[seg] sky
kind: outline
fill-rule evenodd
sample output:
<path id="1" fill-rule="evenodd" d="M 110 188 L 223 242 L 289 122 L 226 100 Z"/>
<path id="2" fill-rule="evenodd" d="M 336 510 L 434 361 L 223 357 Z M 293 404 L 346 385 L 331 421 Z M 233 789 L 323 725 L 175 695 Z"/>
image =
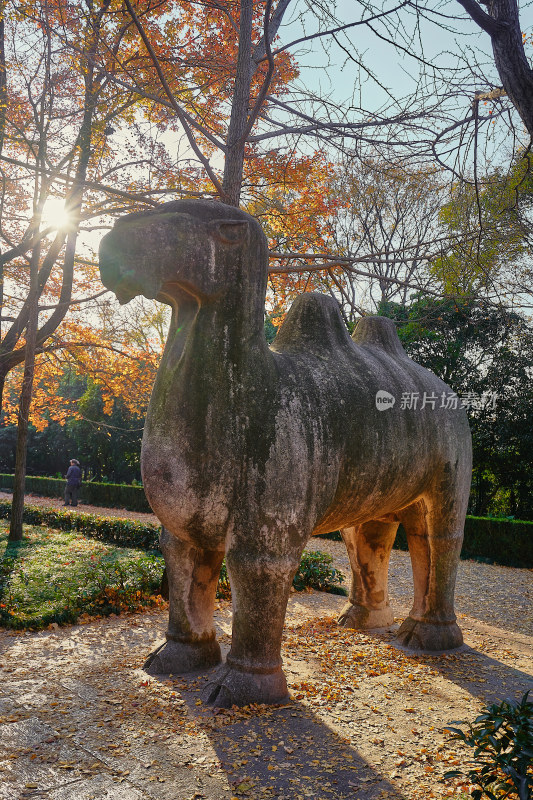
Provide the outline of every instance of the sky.
<path id="1" fill-rule="evenodd" d="M 430 105 L 443 94 L 447 83 L 454 70 L 461 70 L 460 90 L 451 93 L 444 106 L 440 130 L 452 122 L 470 115 L 475 91 L 490 89 L 501 84 L 493 59 L 490 39 L 468 16 L 456 0 L 420 0 L 418 7 L 428 6 L 429 12 L 424 16 L 415 13 L 411 7 L 401 9 L 399 14 L 374 23 L 375 33 L 366 25 L 353 28 L 348 35 L 339 34 L 340 47 L 329 38 L 315 39 L 311 47 L 298 46 L 292 50 L 300 67 L 300 85 L 311 92 L 319 90 L 341 109 L 351 102 L 373 114 L 387 106 L 394 109 L 394 100 L 402 107 L 401 101 L 415 91 L 421 72 L 431 73 L 416 57 L 423 55 L 426 61 L 442 69 L 441 73 L 437 72 L 435 81 L 427 80 L 418 100 L 425 96 L 425 105 Z M 492 165 L 510 163 L 511 137 L 505 123 L 498 123 L 493 127 L 487 123 L 478 153 L 480 172 Z M 287 14 L 279 36 L 282 43 L 288 43 L 304 33 L 311 33 L 318 28 L 316 18 L 306 7 L 315 5 L 315 0 L 298 0 Z M 334 9 L 337 18 L 345 22 L 360 19 L 363 3 L 352 0 L 337 0 L 336 4 L 324 3 L 325 7 Z M 533 8 L 531 3 L 524 3 L 520 9 L 523 32 L 531 32 L 533 27 Z M 460 154 L 461 170 L 472 171 L 472 149 L 468 150 L 463 147 Z M 449 166 L 458 166 L 457 153 L 445 157 L 445 147 L 441 146 L 440 154 Z M 398 5 L 397 0 L 375 0 L 374 11 L 382 2 L 381 9 L 391 9 Z M 376 80 L 358 69 L 353 58 L 359 58 Z M 397 41 L 405 50 L 400 50 L 379 38 L 380 34 Z M 467 138 L 472 142 L 473 125 L 470 125 Z M 360 120 L 362 116 L 353 110 L 354 119 Z M 504 101 L 494 111 L 509 105 Z M 517 130 L 524 126 L 517 120 Z M 309 148 L 315 144 L 310 139 Z"/>
<path id="2" fill-rule="evenodd" d="M 435 13 L 450 16 L 456 16 L 461 19 L 450 20 L 448 24 L 456 29 L 457 33 L 445 30 L 441 23 L 442 17 L 433 16 L 434 21 L 420 19 L 420 36 L 426 59 L 444 66 L 457 66 L 457 51 L 469 46 L 478 54 L 486 53 L 488 62 L 492 62 L 489 37 L 471 21 L 456 0 L 427 3 Z M 349 36 L 361 56 L 383 83 L 399 98 L 411 88 L 409 74 L 417 76 L 418 62 L 405 53 L 399 52 L 373 34 L 366 25 L 352 29 Z M 330 65 L 327 71 L 334 95 L 342 99 L 350 94 L 354 77 L 354 68 L 348 63 L 343 67 L 339 64 L 334 68 Z M 297 59 L 306 73 L 305 81 L 312 85 L 313 73 L 324 80 L 326 74 L 317 70 L 318 65 L 326 67 L 328 57 L 315 46 L 308 58 Z M 337 0 L 337 17 L 346 22 L 358 19 L 361 13 L 361 4 L 350 0 Z M 293 31 L 302 33 L 302 25 L 293 17 L 283 29 L 281 41 L 289 41 L 293 36 Z M 415 31 L 414 23 L 416 15 L 403 9 L 399 17 L 405 22 L 405 35 Z M 524 29 L 531 28 L 533 17 L 531 7 L 526 7 L 521 13 Z M 381 96 L 375 85 L 371 88 L 377 106 L 380 102 Z M 396 7 L 398 3 L 393 0 L 384 0 L 383 9 Z M 420 55 L 420 43 L 415 40 L 412 46 L 413 54 Z M 377 31 L 384 32 L 383 23 L 377 22 L 373 24 Z M 396 31 L 398 42 L 402 41 L 401 32 Z M 337 53 L 342 57 L 342 53 L 337 48 Z M 394 35 L 394 29 L 388 33 Z"/>
<path id="3" fill-rule="evenodd" d="M 361 91 L 354 100 L 354 105 L 359 103 L 371 113 L 392 102 L 379 83 L 388 88 L 392 96 L 399 100 L 407 95 L 415 88 L 420 68 L 419 62 L 406 53 L 395 50 L 392 45 L 381 40 L 366 26 L 359 26 L 351 30 L 348 38 L 340 34 L 339 41 L 345 51 L 332 42 L 330 37 L 314 40 L 311 47 L 296 46 L 293 50 L 301 70 L 300 85 L 311 91 L 321 89 L 336 104 L 343 106 L 351 100 L 356 85 Z M 421 20 L 420 33 L 426 59 L 447 67 L 457 67 L 457 53 L 468 46 L 479 59 L 489 64 L 489 75 L 498 82 L 490 51 L 490 38 L 468 19 L 456 0 L 434 1 L 426 0 L 434 13 L 456 15 L 465 19 L 452 21 L 460 36 L 444 30 L 439 18 L 439 24 Z M 309 11 L 308 4 L 313 5 L 314 0 L 293 0 L 280 31 L 279 41 L 284 44 L 317 29 L 316 17 Z M 399 16 L 404 23 L 404 30 L 398 34 L 387 18 L 388 31 L 382 22 L 373 23 L 376 30 L 404 42 L 409 34 L 416 31 L 415 22 L 419 17 L 402 9 Z M 346 22 L 357 19 L 361 15 L 362 3 L 351 0 L 337 0 L 336 7 L 328 0 L 325 8 L 334 10 L 337 17 Z M 368 75 L 360 82 L 357 66 L 347 56 L 356 55 L 376 76 L 375 82 Z M 458 99 L 457 114 L 462 116 L 468 114 L 471 102 L 470 93 Z M 176 133 L 164 137 L 170 152 L 177 154 L 178 146 Z M 128 131 L 115 134 L 116 144 L 127 143 Z M 531 8 L 527 6 L 523 13 L 524 23 L 531 23 L 533 16 Z M 405 49 L 416 55 L 420 53 L 420 44 L 416 41 Z M 383 8 L 393 8 L 398 4 L 396 0 L 383 0 Z M 215 155 L 212 160 L 215 167 L 222 168 L 222 157 Z M 187 147 L 180 147 L 180 157 L 192 155 Z M 55 205 L 49 213 L 56 217 L 61 210 Z M 475 88 L 485 88 L 482 80 L 476 85 L 472 84 L 472 96 Z M 310 139 L 306 147 L 315 148 L 316 140 Z M 276 139 L 272 139 L 272 147 L 282 143 Z M 359 120 L 361 115 L 354 111 L 354 119 Z M 502 144 L 498 142 L 490 155 Z"/>

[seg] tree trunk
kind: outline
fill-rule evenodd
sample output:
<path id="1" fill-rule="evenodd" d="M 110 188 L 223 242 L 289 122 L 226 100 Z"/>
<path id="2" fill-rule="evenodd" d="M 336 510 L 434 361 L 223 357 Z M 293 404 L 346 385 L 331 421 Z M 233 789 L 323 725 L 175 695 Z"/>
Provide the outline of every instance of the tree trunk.
<path id="1" fill-rule="evenodd" d="M 6 375 L 0 373 L 0 427 L 3 423 L 3 394 L 5 387 Z"/>
<path id="2" fill-rule="evenodd" d="M 533 74 L 524 50 L 522 33 L 520 24 L 518 6 L 516 0 L 492 0 L 489 6 L 489 14 L 495 21 L 504 23 L 502 30 L 491 36 L 493 52 L 496 66 L 504 89 L 518 112 L 529 133 L 533 138 Z"/>
<path id="3" fill-rule="evenodd" d="M 495 63 L 504 89 L 519 114 L 531 137 L 533 137 L 533 73 L 525 53 L 517 0 L 487 0 L 488 14 L 484 11 L 476 0 L 458 0 L 476 23 L 490 35 L 491 39 Z"/>
<path id="4" fill-rule="evenodd" d="M 223 189 L 226 195 L 228 204 L 239 207 L 242 183 L 245 148 L 245 134 L 249 112 L 251 83 L 253 74 L 252 49 L 253 0 L 242 0 L 241 5 L 238 57 L 230 120 L 228 132 L 223 181 Z"/>
<path id="5" fill-rule="evenodd" d="M 5 57 L 5 27 L 4 22 L 5 4 L 5 0 L 0 0 L 0 155 L 2 152 L 5 135 L 5 131 L 7 107 L 7 77 Z M 2 326 L 3 302 L 4 298 L 3 294 L 4 282 L 4 265 L 0 264 L 0 343 L 3 335 Z M 0 426 L 2 423 L 3 393 L 5 382 L 5 375 L 0 376 Z"/>
<path id="6" fill-rule="evenodd" d="M 26 333 L 25 365 L 18 414 L 16 457 L 12 504 L 10 528 L 8 543 L 20 542 L 23 537 L 23 529 L 22 522 L 24 507 L 27 443 L 30 408 L 31 404 L 35 366 L 36 341 L 38 322 L 38 275 L 40 248 L 38 244 L 34 249 L 30 264 L 30 310 Z"/>
<path id="7" fill-rule="evenodd" d="M 71 188 L 67 193 L 67 206 L 73 221 L 73 228 L 68 235 L 63 262 L 61 292 L 56 308 L 34 337 L 33 350 L 29 357 L 27 352 L 29 337 L 28 331 L 33 327 L 30 318 L 33 312 L 33 303 L 36 316 L 34 322 L 38 323 L 37 307 L 40 295 L 43 291 L 65 241 L 65 233 L 59 231 L 37 271 L 34 297 L 31 287 L 27 300 L 18 317 L 5 334 L 0 350 L 3 378 L 0 377 L 0 388 L 3 389 L 7 374 L 16 365 L 25 360 L 23 393 L 28 386 L 32 392 L 35 354 L 35 348 L 41 348 L 62 322 L 70 306 L 72 290 L 76 247 L 82 203 L 88 166 L 90 158 L 94 116 L 98 98 L 94 82 L 94 56 L 100 34 L 101 14 L 97 14 L 98 20 L 93 26 L 93 39 L 86 55 L 87 68 L 85 75 L 84 114 L 78 137 L 78 146 L 79 158 Z M 25 325 L 26 325 L 26 344 L 22 347 L 15 349 Z M 2 96 L 1 68 L 0 70 L 0 103 Z M 26 374 L 27 367 L 32 372 L 31 379 Z M 31 395 L 28 400 L 28 412 L 31 401 Z M 0 391 L 0 416 L 2 396 Z M 0 0 L 0 13 L 2 8 L 2 0 Z M 21 416 L 19 412 L 19 426 L 21 423 Z M 0 46 L 0 59 L 3 53 Z M 2 30 L 0 26 L 0 45 Z M 0 283 L 0 294 L 3 287 Z M 37 224 L 36 232 L 40 229 Z"/>
<path id="8" fill-rule="evenodd" d="M 7 106 L 7 76 L 5 56 L 5 28 L 4 24 L 5 4 L 5 0 L 0 0 L 0 153 L 2 152 L 5 134 Z"/>

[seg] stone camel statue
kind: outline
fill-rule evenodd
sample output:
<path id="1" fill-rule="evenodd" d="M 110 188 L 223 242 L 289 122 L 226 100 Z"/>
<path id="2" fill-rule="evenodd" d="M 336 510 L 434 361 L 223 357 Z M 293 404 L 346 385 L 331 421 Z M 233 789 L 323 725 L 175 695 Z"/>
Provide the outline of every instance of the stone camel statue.
<path id="1" fill-rule="evenodd" d="M 413 650 L 448 650 L 463 643 L 452 605 L 471 475 L 471 441 L 465 411 L 444 399 L 452 394 L 444 382 L 406 357 L 391 320 L 379 317 L 362 318 L 350 339 L 336 302 L 330 295 L 302 294 L 293 304 L 270 350 L 264 338 L 264 308 L 267 280 L 267 243 L 258 221 L 242 211 L 214 201 L 185 199 L 121 218 L 100 243 L 100 267 L 103 282 L 124 304 L 138 294 L 170 304 L 172 321 L 147 414 L 142 447 L 142 475 L 148 501 L 163 525 L 161 544 L 169 576 L 170 606 L 166 643 L 144 665 L 150 674 L 182 673 L 219 664 L 221 656 L 213 624 L 215 593 L 221 562 L 226 555 L 233 600 L 232 648 L 207 689 L 207 701 L 220 706 L 283 702 L 288 695 L 279 655 L 289 589 L 305 545 L 311 535 L 342 529 L 353 572 L 352 592 L 339 620 L 345 626 L 361 629 L 391 625 L 393 618 L 386 591 L 389 555 L 400 521 L 406 530 L 414 573 L 414 604 L 396 639 Z M 406 408 L 400 397 L 417 398 L 417 407 Z M 389 399 L 386 410 L 379 408 L 378 395 Z"/>

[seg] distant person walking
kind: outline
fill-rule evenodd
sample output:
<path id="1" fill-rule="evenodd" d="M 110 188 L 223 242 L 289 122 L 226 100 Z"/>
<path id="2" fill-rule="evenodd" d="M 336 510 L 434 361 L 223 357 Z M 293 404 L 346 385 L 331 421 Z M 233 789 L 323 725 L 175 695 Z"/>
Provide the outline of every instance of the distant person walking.
<path id="1" fill-rule="evenodd" d="M 74 506 L 78 506 L 78 491 L 81 485 L 82 477 L 79 461 L 75 459 L 71 459 L 69 467 L 66 476 L 67 482 L 64 495 L 65 500 L 64 505 L 66 506 L 70 505 Z"/>

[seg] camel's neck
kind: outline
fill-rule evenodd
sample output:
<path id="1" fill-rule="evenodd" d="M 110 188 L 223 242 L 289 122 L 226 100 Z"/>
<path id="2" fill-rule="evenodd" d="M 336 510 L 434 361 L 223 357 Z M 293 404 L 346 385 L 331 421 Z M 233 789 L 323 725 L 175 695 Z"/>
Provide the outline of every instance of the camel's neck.
<path id="1" fill-rule="evenodd" d="M 177 291 L 172 298 L 173 313 L 166 346 L 158 373 L 153 399 L 153 412 L 157 405 L 166 405 L 181 396 L 195 403 L 195 394 L 201 395 L 204 403 L 206 392 L 214 404 L 227 402 L 229 397 L 234 397 L 250 386 L 261 384 L 262 370 L 268 371 L 268 365 L 272 358 L 264 337 L 263 304 L 253 297 L 245 301 L 236 292 L 202 302 L 185 292 Z"/>

